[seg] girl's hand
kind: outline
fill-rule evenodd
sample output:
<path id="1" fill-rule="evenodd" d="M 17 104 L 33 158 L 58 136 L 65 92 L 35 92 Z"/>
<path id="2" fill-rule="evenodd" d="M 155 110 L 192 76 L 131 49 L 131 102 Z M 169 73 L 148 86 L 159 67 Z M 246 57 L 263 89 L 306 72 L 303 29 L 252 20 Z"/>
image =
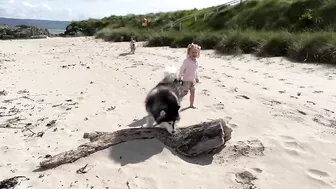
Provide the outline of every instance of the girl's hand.
<path id="1" fill-rule="evenodd" d="M 196 83 L 199 83 L 199 79 L 197 77 L 196 79 Z"/>

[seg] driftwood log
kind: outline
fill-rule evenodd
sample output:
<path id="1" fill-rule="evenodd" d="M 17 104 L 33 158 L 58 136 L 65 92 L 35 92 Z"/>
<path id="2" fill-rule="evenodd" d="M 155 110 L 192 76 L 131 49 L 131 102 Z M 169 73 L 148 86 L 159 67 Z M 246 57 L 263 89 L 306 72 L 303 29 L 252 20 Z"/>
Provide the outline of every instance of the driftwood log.
<path id="1" fill-rule="evenodd" d="M 206 153 L 217 151 L 222 149 L 227 141 L 231 139 L 231 135 L 232 129 L 227 126 L 226 122 L 222 119 L 216 119 L 216 120 L 205 122 L 182 128 L 177 128 L 175 134 L 170 134 L 163 128 L 158 127 L 146 128 L 132 128 L 119 130 L 111 133 L 105 132 L 84 133 L 84 138 L 90 139 L 90 142 L 80 145 L 77 149 L 64 152 L 51 157 L 48 159 L 40 163 L 40 168 L 45 169 L 55 168 L 60 165 L 74 162 L 79 159 L 101 150 L 105 149 L 114 145 L 132 140 L 143 139 L 151 139 L 155 138 L 159 140 L 164 144 L 174 150 L 179 154 L 190 157 L 197 156 Z"/>

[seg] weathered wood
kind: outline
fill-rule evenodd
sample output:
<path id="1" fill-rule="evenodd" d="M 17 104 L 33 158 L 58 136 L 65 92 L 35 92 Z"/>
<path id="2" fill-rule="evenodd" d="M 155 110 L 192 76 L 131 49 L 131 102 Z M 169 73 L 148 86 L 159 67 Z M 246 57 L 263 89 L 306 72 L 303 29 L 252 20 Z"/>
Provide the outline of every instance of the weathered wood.
<path id="1" fill-rule="evenodd" d="M 14 177 L 0 181 L 0 189 L 8 189 L 15 188 L 17 184 L 18 185 L 21 181 L 25 180 L 29 180 L 30 179 L 24 176 L 16 176 Z"/>
<path id="2" fill-rule="evenodd" d="M 85 133 L 83 137 L 90 139 L 90 142 L 80 145 L 77 149 L 64 152 L 56 155 L 40 163 L 40 167 L 44 169 L 54 168 L 60 165 L 73 162 L 81 158 L 114 145 L 131 140 L 144 139 L 151 139 L 155 138 L 161 141 L 162 143 L 171 148 L 181 155 L 192 157 L 205 153 L 209 153 L 222 148 L 229 139 L 230 141 L 232 129 L 228 127 L 222 118 L 211 121 L 197 124 L 187 127 L 176 129 L 176 132 L 172 135 L 167 132 L 166 129 L 158 127 L 146 128 L 134 128 L 119 130 L 111 133 L 105 132 L 101 132 Z"/>

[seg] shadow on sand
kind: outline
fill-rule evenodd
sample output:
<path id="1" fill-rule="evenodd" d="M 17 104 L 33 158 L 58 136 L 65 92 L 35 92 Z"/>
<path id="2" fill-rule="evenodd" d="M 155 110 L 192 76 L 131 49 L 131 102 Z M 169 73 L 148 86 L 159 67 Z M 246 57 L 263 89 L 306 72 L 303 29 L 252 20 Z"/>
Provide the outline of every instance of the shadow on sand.
<path id="1" fill-rule="evenodd" d="M 199 155 L 201 156 L 190 158 L 191 157 L 186 157 L 176 153 L 174 150 L 167 147 L 157 139 L 148 139 L 146 140 L 138 140 L 130 141 L 114 146 L 109 149 L 109 157 L 114 161 L 118 163 L 122 166 L 129 164 L 135 164 L 140 163 L 162 152 L 164 148 L 168 149 L 172 154 L 181 159 L 187 162 L 192 164 L 203 165 L 208 165 L 212 163 L 213 159 L 213 154 Z"/>
<path id="2" fill-rule="evenodd" d="M 131 127 L 141 127 L 145 125 L 146 124 L 146 120 L 148 116 L 144 116 L 144 117 L 131 123 L 126 126 Z"/>
<path id="3" fill-rule="evenodd" d="M 123 53 L 119 54 L 119 56 L 123 56 L 134 55 L 130 52 L 126 52 L 128 53 Z"/>

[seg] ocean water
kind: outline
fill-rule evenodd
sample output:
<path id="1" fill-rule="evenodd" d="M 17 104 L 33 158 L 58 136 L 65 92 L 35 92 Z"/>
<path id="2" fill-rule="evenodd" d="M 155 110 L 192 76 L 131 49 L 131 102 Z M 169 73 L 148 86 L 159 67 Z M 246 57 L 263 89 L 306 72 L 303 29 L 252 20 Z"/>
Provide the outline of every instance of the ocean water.
<path id="1" fill-rule="evenodd" d="M 66 30 L 64 29 L 48 29 L 49 32 L 53 34 L 57 34 L 62 33 Z"/>

